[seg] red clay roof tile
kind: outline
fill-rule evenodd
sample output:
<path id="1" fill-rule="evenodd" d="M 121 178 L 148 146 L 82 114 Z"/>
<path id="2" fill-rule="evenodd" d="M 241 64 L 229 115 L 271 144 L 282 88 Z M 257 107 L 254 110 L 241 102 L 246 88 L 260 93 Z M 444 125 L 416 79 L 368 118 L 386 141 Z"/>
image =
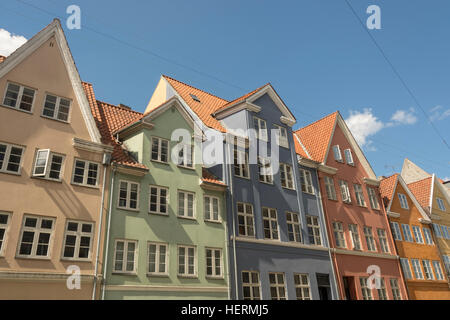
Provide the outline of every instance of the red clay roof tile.
<path id="1" fill-rule="evenodd" d="M 432 177 L 429 177 L 424 179 L 408 184 L 408 187 L 418 201 L 421 206 L 425 208 L 429 206 L 431 191 Z"/>

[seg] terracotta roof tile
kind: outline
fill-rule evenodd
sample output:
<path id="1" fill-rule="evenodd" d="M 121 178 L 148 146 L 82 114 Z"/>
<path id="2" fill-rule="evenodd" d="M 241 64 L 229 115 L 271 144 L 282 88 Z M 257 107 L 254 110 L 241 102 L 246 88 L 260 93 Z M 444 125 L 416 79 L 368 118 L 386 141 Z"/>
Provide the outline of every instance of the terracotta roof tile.
<path id="1" fill-rule="evenodd" d="M 268 83 L 264 85 L 242 96 L 234 100 L 227 103 L 217 110 L 215 112 L 224 110 L 225 109 L 230 106 L 242 101 L 249 97 L 263 88 L 268 85 L 270 85 L 270 83 Z"/>
<path id="2" fill-rule="evenodd" d="M 383 179 L 380 183 L 380 191 L 385 207 L 387 207 L 394 194 L 394 188 L 396 184 L 397 178 L 399 174 L 397 173 L 389 177 Z"/>
<path id="3" fill-rule="evenodd" d="M 302 157 L 303 158 L 311 159 L 309 155 L 306 152 L 304 146 L 301 145 L 298 139 L 299 139 L 297 135 L 294 133 L 293 132 L 293 137 L 295 148 L 296 153 Z"/>
<path id="4" fill-rule="evenodd" d="M 429 206 L 430 197 L 431 191 L 432 177 L 429 177 L 422 180 L 421 180 L 408 184 L 408 187 L 418 201 L 421 206 L 425 208 Z"/>
<path id="5" fill-rule="evenodd" d="M 222 186 L 226 186 L 226 184 L 222 181 L 216 177 L 205 168 L 202 168 L 202 181 L 210 183 L 217 184 Z"/>

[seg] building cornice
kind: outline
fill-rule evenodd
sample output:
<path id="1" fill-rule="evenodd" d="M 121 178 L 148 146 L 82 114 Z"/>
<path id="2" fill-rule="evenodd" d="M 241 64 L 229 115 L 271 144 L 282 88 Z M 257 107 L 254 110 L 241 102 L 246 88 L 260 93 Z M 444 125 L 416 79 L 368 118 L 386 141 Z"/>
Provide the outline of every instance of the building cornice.
<path id="1" fill-rule="evenodd" d="M 229 291 L 227 286 L 220 287 L 214 286 L 177 286 L 169 285 L 171 286 L 153 285 L 106 285 L 105 289 L 108 291 L 147 291 L 170 292 L 221 292 L 225 293 Z"/>
<path id="2" fill-rule="evenodd" d="M 343 249 L 333 248 L 334 249 L 330 249 L 337 254 L 351 255 L 378 258 L 390 259 L 395 260 L 399 258 L 399 256 L 397 255 L 387 254 L 375 252 L 359 251 Z"/>
<path id="3" fill-rule="evenodd" d="M 235 237 L 231 236 L 231 239 L 235 239 L 237 241 L 270 245 L 288 247 L 295 248 L 312 250 L 321 251 L 327 251 L 330 249 L 329 248 L 321 246 L 309 245 L 300 243 L 292 242 L 287 242 L 275 240 L 260 239 L 247 237 Z"/>
<path id="4" fill-rule="evenodd" d="M 78 138 L 74 137 L 73 140 L 73 145 L 75 148 L 87 151 L 98 153 L 112 153 L 114 148 L 115 147 L 103 144 L 85 140 Z"/>

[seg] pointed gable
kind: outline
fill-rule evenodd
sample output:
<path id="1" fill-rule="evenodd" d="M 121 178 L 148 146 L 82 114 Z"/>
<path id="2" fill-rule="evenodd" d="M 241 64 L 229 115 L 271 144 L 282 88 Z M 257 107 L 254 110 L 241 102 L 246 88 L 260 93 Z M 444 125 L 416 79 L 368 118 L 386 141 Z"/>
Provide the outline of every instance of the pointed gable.
<path id="1" fill-rule="evenodd" d="M 395 174 L 389 177 L 383 179 L 380 183 L 380 193 L 385 207 L 387 207 L 391 201 L 393 197 L 399 174 Z"/>

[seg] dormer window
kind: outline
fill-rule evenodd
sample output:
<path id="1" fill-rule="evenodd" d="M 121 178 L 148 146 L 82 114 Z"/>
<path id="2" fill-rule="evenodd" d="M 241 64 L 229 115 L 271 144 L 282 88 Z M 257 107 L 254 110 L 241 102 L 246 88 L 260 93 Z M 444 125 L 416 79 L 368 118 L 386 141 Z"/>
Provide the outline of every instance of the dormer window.
<path id="1" fill-rule="evenodd" d="M 64 98 L 49 94 L 47 94 L 46 97 L 44 106 L 42 116 L 56 120 L 62 121 L 64 122 L 68 122 L 71 102 L 69 99 Z"/>
<path id="2" fill-rule="evenodd" d="M 354 162 L 351 149 L 345 149 L 344 152 L 345 155 L 346 163 L 350 165 L 354 165 Z"/>
<path id="3" fill-rule="evenodd" d="M 342 156 L 341 153 L 339 146 L 340 145 L 336 145 L 332 147 L 334 156 L 334 158 L 336 161 L 343 162 Z"/>
<path id="4" fill-rule="evenodd" d="M 268 140 L 266 121 L 256 117 L 254 117 L 254 126 L 257 132 L 257 135 L 258 139 L 266 141 Z"/>
<path id="5" fill-rule="evenodd" d="M 35 94 L 35 90 L 30 88 L 19 85 L 18 84 L 8 83 L 8 84 L 5 96 L 4 95 L 3 105 L 20 110 L 28 112 L 31 112 L 34 98 Z"/>

